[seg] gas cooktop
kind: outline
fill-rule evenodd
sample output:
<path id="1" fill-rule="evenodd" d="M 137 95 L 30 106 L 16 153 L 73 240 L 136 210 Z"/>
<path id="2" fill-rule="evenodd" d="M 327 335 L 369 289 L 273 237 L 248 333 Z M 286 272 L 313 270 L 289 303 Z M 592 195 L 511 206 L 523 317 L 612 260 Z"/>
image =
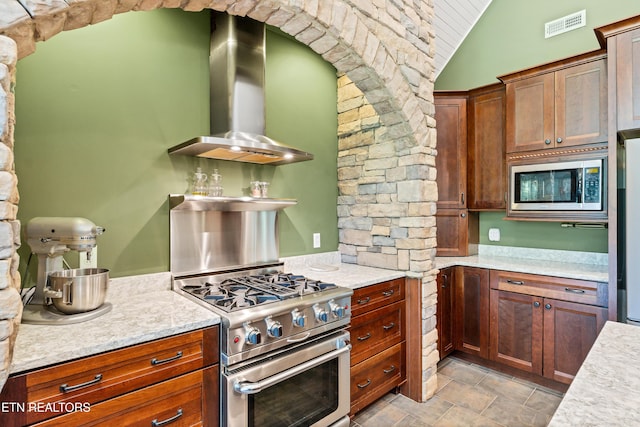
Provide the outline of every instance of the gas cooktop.
<path id="1" fill-rule="evenodd" d="M 218 281 L 215 280 L 215 276 L 210 276 L 205 279 L 194 283 L 189 281 L 185 282 L 179 287 L 184 291 L 226 312 L 230 312 L 315 293 L 335 288 L 336 284 L 309 279 L 300 275 L 275 272 L 225 278 Z"/>

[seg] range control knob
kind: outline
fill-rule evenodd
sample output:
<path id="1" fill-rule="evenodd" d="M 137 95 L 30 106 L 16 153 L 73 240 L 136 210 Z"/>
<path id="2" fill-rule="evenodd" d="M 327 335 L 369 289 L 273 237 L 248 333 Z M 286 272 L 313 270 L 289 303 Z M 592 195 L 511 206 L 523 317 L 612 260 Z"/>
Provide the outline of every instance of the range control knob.
<path id="1" fill-rule="evenodd" d="M 292 314 L 292 320 L 294 327 L 304 327 L 306 322 L 306 316 L 297 309 L 294 309 L 291 314 Z"/>
<path id="2" fill-rule="evenodd" d="M 327 311 L 318 304 L 315 304 L 313 307 L 316 318 L 319 322 L 327 322 L 328 320 L 328 315 Z"/>
<path id="3" fill-rule="evenodd" d="M 259 329 L 255 327 L 251 327 L 247 326 L 245 327 L 246 331 L 246 336 L 245 340 L 247 344 L 252 345 L 257 345 L 261 343 L 261 333 Z"/>
<path id="4" fill-rule="evenodd" d="M 283 329 L 282 325 L 279 321 L 275 321 L 270 318 L 272 317 L 269 317 L 265 319 L 265 320 L 267 328 L 267 335 L 274 338 L 280 338 L 283 334 Z"/>
<path id="5" fill-rule="evenodd" d="M 345 307 L 338 304 L 333 300 L 332 300 L 330 301 L 329 302 L 329 306 L 333 315 L 337 317 L 337 318 L 341 318 L 345 316 L 346 312 L 346 308 Z"/>

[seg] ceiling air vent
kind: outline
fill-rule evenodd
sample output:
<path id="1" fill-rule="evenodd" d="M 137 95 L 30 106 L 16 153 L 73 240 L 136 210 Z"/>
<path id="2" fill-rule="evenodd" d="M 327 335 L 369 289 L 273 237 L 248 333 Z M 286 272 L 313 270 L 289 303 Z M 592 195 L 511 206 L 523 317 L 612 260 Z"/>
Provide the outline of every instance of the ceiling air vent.
<path id="1" fill-rule="evenodd" d="M 545 23 L 545 38 L 548 38 L 582 27 L 586 25 L 586 10 L 583 10 L 552 21 Z"/>

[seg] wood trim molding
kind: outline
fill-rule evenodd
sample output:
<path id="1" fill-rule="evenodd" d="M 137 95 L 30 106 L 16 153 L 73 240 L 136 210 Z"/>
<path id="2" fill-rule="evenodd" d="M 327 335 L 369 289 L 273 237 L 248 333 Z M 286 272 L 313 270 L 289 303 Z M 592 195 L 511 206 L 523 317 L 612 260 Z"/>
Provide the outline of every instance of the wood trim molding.
<path id="1" fill-rule="evenodd" d="M 423 336 L 422 329 L 422 278 L 406 278 L 405 290 L 406 318 L 406 371 L 407 381 L 401 387 L 401 393 L 406 396 L 418 402 L 422 401 L 422 340 Z"/>

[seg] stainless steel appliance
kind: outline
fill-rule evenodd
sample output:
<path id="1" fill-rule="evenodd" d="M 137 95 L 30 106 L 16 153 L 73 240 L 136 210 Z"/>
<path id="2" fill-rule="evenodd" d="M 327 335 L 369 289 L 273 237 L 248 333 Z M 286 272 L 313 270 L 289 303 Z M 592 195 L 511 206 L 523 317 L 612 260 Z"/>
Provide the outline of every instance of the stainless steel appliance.
<path id="1" fill-rule="evenodd" d="M 220 338 L 221 360 L 221 425 L 226 426 L 349 426 L 350 387 L 349 383 L 350 349 L 348 327 L 351 315 L 350 302 L 352 290 L 301 276 L 282 272 L 283 264 L 278 261 L 277 220 L 278 211 L 294 203 L 290 200 L 187 196 L 170 196 L 171 268 L 174 276 L 173 287 L 175 291 L 218 313 L 222 317 Z"/>
<path id="2" fill-rule="evenodd" d="M 210 127 L 211 135 L 199 136 L 170 148 L 168 153 L 261 164 L 280 165 L 314 159 L 312 154 L 274 140 L 265 135 L 265 96 L 264 92 L 265 76 L 265 24 L 246 17 L 234 16 L 223 13 L 212 13 L 212 32 L 210 48 Z"/>
<path id="3" fill-rule="evenodd" d="M 605 204 L 606 196 L 605 171 L 605 157 L 560 161 L 549 161 L 542 163 L 534 163 L 512 164 L 509 168 L 509 205 L 511 211 L 603 211 Z"/>
<path id="4" fill-rule="evenodd" d="M 624 139 L 618 149 L 619 166 L 618 175 L 621 179 L 617 183 L 619 187 L 618 197 L 619 229 L 618 237 L 619 241 L 619 258 L 618 297 L 619 301 L 618 308 L 618 320 L 632 324 L 640 325 L 640 264 L 637 257 L 640 252 L 640 240 L 636 237 L 640 235 L 640 224 L 638 220 L 640 213 L 640 138 Z"/>
<path id="5" fill-rule="evenodd" d="M 35 217 L 28 222 L 26 228 L 26 238 L 31 250 L 38 257 L 38 269 L 36 286 L 30 299 L 23 309 L 22 322 L 34 324 L 69 324 L 81 322 L 95 318 L 109 312 L 112 308 L 110 303 L 104 303 L 108 282 L 108 270 L 95 268 L 63 270 L 63 255 L 72 250 L 86 254 L 87 259 L 90 259 L 92 251 L 97 246 L 96 237 L 104 232 L 103 228 L 84 218 L 68 217 Z"/>

